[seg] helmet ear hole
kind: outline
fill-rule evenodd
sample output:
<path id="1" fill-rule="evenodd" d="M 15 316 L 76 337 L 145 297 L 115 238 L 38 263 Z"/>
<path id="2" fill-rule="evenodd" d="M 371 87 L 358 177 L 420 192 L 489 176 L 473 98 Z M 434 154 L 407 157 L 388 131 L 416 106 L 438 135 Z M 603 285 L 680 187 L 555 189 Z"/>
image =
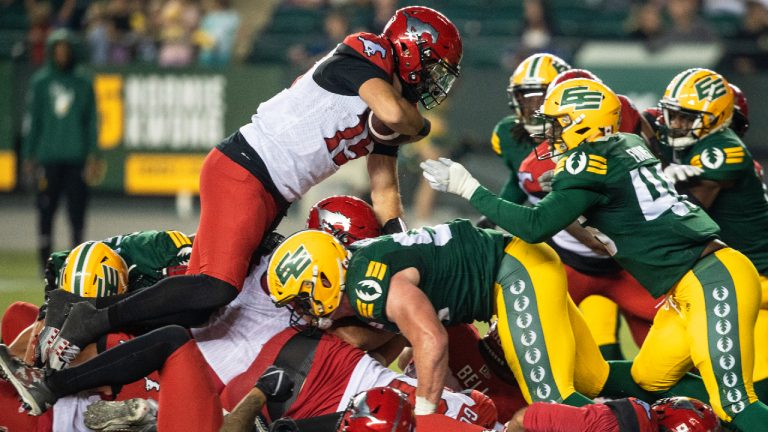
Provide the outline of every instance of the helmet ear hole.
<path id="1" fill-rule="evenodd" d="M 329 279 L 324 272 L 320 274 L 320 279 L 322 284 L 324 288 L 330 288 L 332 285 L 331 281 Z"/>

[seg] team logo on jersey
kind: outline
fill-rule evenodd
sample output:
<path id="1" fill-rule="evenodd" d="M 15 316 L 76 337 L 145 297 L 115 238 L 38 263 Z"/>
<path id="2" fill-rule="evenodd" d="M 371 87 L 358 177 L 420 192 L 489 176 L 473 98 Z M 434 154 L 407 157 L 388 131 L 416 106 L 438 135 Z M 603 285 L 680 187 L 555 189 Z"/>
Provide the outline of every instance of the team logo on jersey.
<path id="1" fill-rule="evenodd" d="M 531 381 L 536 382 L 534 383 L 539 383 L 545 378 L 546 374 L 546 372 L 544 368 L 540 366 L 535 366 L 537 367 L 532 368 L 529 374 Z"/>
<path id="2" fill-rule="evenodd" d="M 516 323 L 517 327 L 521 329 L 525 329 L 529 327 L 532 323 L 533 322 L 533 318 L 531 314 L 527 312 L 520 314 L 516 319 Z"/>
<path id="3" fill-rule="evenodd" d="M 735 366 L 736 362 L 735 358 L 730 354 L 724 354 L 724 355 L 720 357 L 719 362 L 720 367 L 725 370 L 729 370 L 733 368 Z"/>
<path id="4" fill-rule="evenodd" d="M 574 175 L 580 173 L 586 169 L 588 163 L 588 159 L 587 155 L 583 152 L 579 151 L 569 156 L 565 163 L 565 168 L 569 173 Z"/>
<path id="5" fill-rule="evenodd" d="M 151 379 L 148 377 L 144 377 L 145 383 L 145 391 L 151 391 L 153 390 L 159 392 L 160 390 L 160 383 Z"/>
<path id="6" fill-rule="evenodd" d="M 725 160 L 725 156 L 722 150 L 716 147 L 714 148 L 705 149 L 701 154 L 700 159 L 700 163 L 705 167 L 711 169 L 715 169 L 719 168 L 723 164 Z"/>
<path id="7" fill-rule="evenodd" d="M 575 111 L 586 110 L 594 110 L 599 109 L 604 98 L 604 94 L 598 91 L 591 90 L 586 86 L 575 86 L 564 90 L 560 102 L 560 110 L 569 106 L 573 106 Z"/>
<path id="8" fill-rule="evenodd" d="M 551 387 L 546 384 L 542 384 L 536 387 L 536 394 L 539 399 L 543 400 L 547 400 L 549 397 L 551 393 Z"/>
<path id="9" fill-rule="evenodd" d="M 716 332 L 722 336 L 723 336 L 729 333 L 731 329 L 732 325 L 729 320 L 725 319 L 722 319 L 718 320 L 715 326 L 716 328 Z"/>
<path id="10" fill-rule="evenodd" d="M 57 117 L 62 118 L 68 114 L 75 98 L 75 91 L 58 83 L 53 83 L 49 88 L 50 97 L 53 101 L 54 111 Z"/>
<path id="11" fill-rule="evenodd" d="M 527 363 L 531 365 L 538 363 L 541 358 L 541 351 L 537 348 L 534 347 L 525 351 L 524 357 Z"/>
<path id="12" fill-rule="evenodd" d="M 361 36 L 358 36 L 357 39 L 361 41 L 364 47 L 363 52 L 369 57 L 373 56 L 373 55 L 378 53 L 382 59 L 386 58 L 386 50 L 379 44 L 373 41 L 366 39 Z"/>
<path id="13" fill-rule="evenodd" d="M 726 287 L 722 286 L 713 289 L 712 294 L 713 298 L 716 300 L 721 302 L 726 300 L 728 298 L 729 294 L 729 293 Z"/>
<path id="14" fill-rule="evenodd" d="M 364 280 L 357 283 L 362 288 L 356 288 L 355 291 L 356 294 L 359 299 L 365 302 L 372 302 L 376 300 L 381 297 L 383 291 L 381 287 L 378 282 L 371 280 Z"/>
<path id="15" fill-rule="evenodd" d="M 525 282 L 522 280 L 518 280 L 516 281 L 510 285 L 509 289 L 510 293 L 514 295 L 518 295 L 522 293 L 525 290 L 526 286 Z"/>
<path id="16" fill-rule="evenodd" d="M 724 353 L 728 352 L 732 349 L 734 345 L 733 340 L 729 337 L 726 336 L 719 338 L 716 344 L 719 351 Z"/>
<path id="17" fill-rule="evenodd" d="M 416 41 L 421 38 L 422 34 L 426 33 L 430 35 L 432 39 L 432 43 L 436 43 L 438 40 L 439 33 L 433 26 L 420 20 L 414 16 L 404 13 L 406 17 L 406 29 L 405 35 L 412 41 Z"/>
<path id="18" fill-rule="evenodd" d="M 730 312 L 730 305 L 726 303 L 719 303 L 714 307 L 713 311 L 716 316 L 720 318 L 725 318 Z"/>
<path id="19" fill-rule="evenodd" d="M 709 75 L 703 78 L 694 84 L 694 88 L 696 89 L 698 99 L 701 100 L 709 99 L 711 102 L 726 94 L 727 90 L 726 85 L 722 78 Z"/>
<path id="20" fill-rule="evenodd" d="M 742 397 L 742 393 L 737 389 L 731 389 L 726 392 L 726 398 L 729 402 L 734 403 L 740 401 Z"/>
<path id="21" fill-rule="evenodd" d="M 280 283 L 284 285 L 292 278 L 297 279 L 306 269 L 311 263 L 312 259 L 309 253 L 303 245 L 300 245 L 298 249 L 294 252 L 287 252 L 278 263 L 275 270 L 277 276 Z"/>
<path id="22" fill-rule="evenodd" d="M 522 333 L 520 337 L 520 341 L 524 346 L 529 347 L 535 343 L 537 339 L 537 334 L 533 331 L 528 330 Z"/>
<path id="23" fill-rule="evenodd" d="M 530 303 L 530 299 L 526 296 L 523 295 L 515 299 L 513 303 L 513 307 L 516 312 L 521 312 L 527 309 Z"/>
<path id="24" fill-rule="evenodd" d="M 738 382 L 738 376 L 733 372 L 727 372 L 727 373 L 723 375 L 723 377 L 722 381 L 725 386 L 730 387 L 734 387 Z"/>

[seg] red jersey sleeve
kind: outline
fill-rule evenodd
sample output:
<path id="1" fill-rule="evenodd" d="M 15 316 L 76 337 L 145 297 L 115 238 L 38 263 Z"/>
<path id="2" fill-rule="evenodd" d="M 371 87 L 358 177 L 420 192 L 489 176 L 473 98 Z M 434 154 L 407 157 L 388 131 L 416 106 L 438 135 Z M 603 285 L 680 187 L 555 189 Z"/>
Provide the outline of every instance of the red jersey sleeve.
<path id="1" fill-rule="evenodd" d="M 351 51 L 343 48 L 339 51 L 346 53 L 350 51 L 354 52 L 364 59 L 372 63 L 381 69 L 390 77 L 394 70 L 393 52 L 388 41 L 380 36 L 370 33 L 361 32 L 349 35 L 344 40 L 341 45 L 345 47 L 351 48 Z"/>

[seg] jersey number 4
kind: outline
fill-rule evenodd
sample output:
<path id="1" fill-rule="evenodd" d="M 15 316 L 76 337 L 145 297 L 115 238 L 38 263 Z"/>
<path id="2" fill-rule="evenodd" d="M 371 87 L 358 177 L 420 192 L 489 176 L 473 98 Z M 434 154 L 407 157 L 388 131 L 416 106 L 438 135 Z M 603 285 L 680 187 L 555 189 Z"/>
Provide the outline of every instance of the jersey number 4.
<path id="1" fill-rule="evenodd" d="M 630 174 L 639 205 L 647 222 L 654 220 L 669 210 L 679 216 L 683 216 L 690 212 L 690 208 L 691 204 L 684 200 L 684 198 L 678 195 L 670 181 L 663 175 L 660 165 L 658 164 L 649 167 L 644 166 L 631 170 Z"/>

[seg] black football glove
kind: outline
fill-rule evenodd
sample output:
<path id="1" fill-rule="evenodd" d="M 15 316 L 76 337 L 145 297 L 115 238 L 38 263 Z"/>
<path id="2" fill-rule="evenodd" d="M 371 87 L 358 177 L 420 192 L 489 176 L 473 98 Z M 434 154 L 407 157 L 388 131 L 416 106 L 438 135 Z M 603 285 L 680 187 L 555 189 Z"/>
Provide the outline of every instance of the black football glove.
<path id="1" fill-rule="evenodd" d="M 403 219 L 399 218 L 393 218 L 384 223 L 382 230 L 382 234 L 392 234 L 407 231 L 407 227 Z"/>
<path id="2" fill-rule="evenodd" d="M 267 368 L 254 386 L 262 391 L 266 397 L 268 401 L 283 402 L 287 400 L 293 395 L 294 383 L 290 376 L 282 369 L 272 365 Z"/>
<path id="3" fill-rule="evenodd" d="M 294 420 L 290 418 L 280 418 L 270 425 L 269 432 L 299 432 L 298 426 Z"/>

